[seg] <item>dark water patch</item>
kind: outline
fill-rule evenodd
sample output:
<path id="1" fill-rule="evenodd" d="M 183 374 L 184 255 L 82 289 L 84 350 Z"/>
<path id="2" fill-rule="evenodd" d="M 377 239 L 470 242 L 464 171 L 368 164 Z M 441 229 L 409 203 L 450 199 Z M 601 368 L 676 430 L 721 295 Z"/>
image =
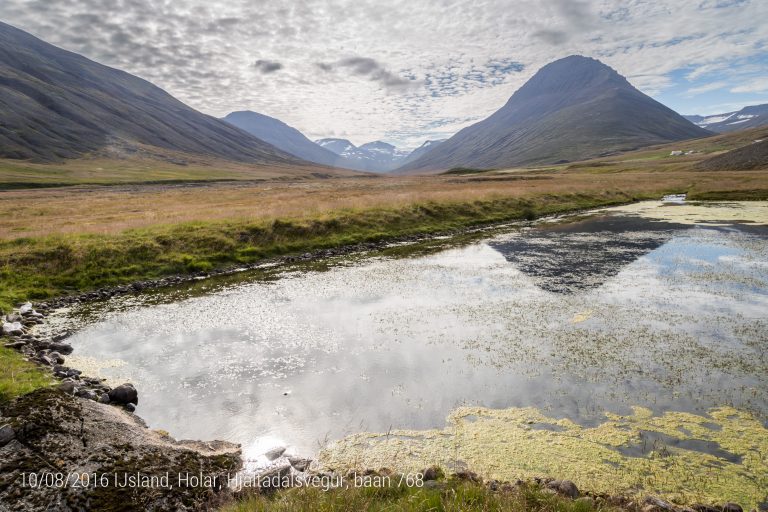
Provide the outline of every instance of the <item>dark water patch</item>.
<path id="1" fill-rule="evenodd" d="M 662 457 L 673 455 L 669 448 L 674 448 L 695 451 L 708 454 L 731 463 L 741 464 L 742 456 L 723 450 L 717 442 L 687 438 L 679 438 L 659 432 L 647 430 L 641 430 L 638 439 L 634 444 L 619 446 L 616 450 L 625 456 L 639 458 L 648 457 L 652 452 Z"/>

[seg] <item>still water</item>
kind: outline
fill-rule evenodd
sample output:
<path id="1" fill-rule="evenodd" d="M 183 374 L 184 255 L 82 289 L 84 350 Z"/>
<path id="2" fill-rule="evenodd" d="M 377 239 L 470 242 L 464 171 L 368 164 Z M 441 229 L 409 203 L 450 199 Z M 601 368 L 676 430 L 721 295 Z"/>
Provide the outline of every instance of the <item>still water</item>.
<path id="1" fill-rule="evenodd" d="M 176 438 L 221 439 L 242 443 L 249 458 L 280 444 L 297 454 L 311 454 L 328 441 L 356 432 L 442 427 L 449 411 L 464 404 L 497 408 L 534 405 L 552 417 L 567 417 L 584 425 L 597 424 L 606 410 L 624 414 L 635 404 L 657 411 L 704 412 L 712 406 L 729 405 L 754 412 L 764 423 L 768 417 L 768 225 L 745 218 L 765 216 L 766 203 L 720 205 L 716 208 L 645 203 L 643 207 L 610 209 L 565 223 L 545 222 L 423 256 L 354 258 L 321 270 L 294 268 L 202 282 L 163 292 L 81 306 L 56 316 L 53 328 L 74 328 L 72 365 L 117 381 L 132 381 L 140 391 L 138 413 L 152 427 L 167 430 Z M 739 220 L 729 213 L 741 209 Z"/>

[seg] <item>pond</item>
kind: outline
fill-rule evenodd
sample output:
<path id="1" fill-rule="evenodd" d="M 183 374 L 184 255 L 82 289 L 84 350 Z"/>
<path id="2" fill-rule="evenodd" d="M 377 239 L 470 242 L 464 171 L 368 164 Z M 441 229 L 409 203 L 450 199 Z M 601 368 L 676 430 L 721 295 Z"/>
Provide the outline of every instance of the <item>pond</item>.
<path id="1" fill-rule="evenodd" d="M 768 414 L 768 204 L 759 202 L 710 205 L 669 205 L 647 202 L 507 230 L 457 246 L 446 240 L 444 249 L 426 255 L 354 257 L 322 269 L 297 267 L 241 273 L 235 278 L 212 279 L 169 290 L 79 306 L 53 316 L 51 328 L 76 330 L 69 340 L 76 350 L 67 363 L 116 382 L 131 381 L 139 388 L 138 413 L 153 428 L 165 429 L 176 438 L 221 439 L 242 443 L 246 456 L 254 459 L 275 446 L 287 446 L 292 453 L 312 455 L 329 442 L 357 432 L 442 428 L 450 412 L 463 405 L 491 408 L 534 407 L 550 418 L 570 420 L 582 427 L 599 425 L 608 413 L 629 414 L 639 405 L 658 415 L 670 411 L 704 414 L 713 407 L 726 406 L 749 412 L 765 424 Z"/>

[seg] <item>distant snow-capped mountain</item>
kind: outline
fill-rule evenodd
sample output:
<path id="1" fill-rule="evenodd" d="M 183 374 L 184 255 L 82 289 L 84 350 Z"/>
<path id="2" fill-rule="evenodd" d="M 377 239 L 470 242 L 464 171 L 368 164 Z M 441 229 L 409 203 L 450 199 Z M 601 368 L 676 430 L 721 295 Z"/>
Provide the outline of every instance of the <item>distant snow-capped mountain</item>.
<path id="1" fill-rule="evenodd" d="M 375 172 L 387 172 L 399 167 L 401 161 L 409 155 L 408 151 L 401 150 L 390 144 L 380 141 L 369 142 L 358 147 L 346 139 L 330 138 L 325 138 L 314 141 L 320 146 L 342 157 L 349 168 Z"/>
<path id="2" fill-rule="evenodd" d="M 694 115 L 683 116 L 688 120 L 701 127 L 709 130 L 721 133 L 734 131 L 768 125 L 768 104 L 762 104 L 742 108 L 742 110 L 706 116 Z"/>

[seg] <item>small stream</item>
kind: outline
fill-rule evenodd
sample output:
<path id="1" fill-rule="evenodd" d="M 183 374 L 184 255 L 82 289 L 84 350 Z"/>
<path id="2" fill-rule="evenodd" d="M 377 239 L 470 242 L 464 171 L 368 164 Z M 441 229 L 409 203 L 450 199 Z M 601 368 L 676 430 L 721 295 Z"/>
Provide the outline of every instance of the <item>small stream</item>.
<path id="1" fill-rule="evenodd" d="M 553 417 L 569 418 L 585 426 L 600 423 L 606 410 L 626 415 L 634 404 L 654 410 L 704 413 L 713 406 L 729 405 L 752 412 L 764 422 L 768 417 L 768 226 L 763 222 L 749 222 L 719 213 L 730 208 L 755 208 L 764 217 L 767 205 L 673 206 L 647 202 L 644 207 L 608 209 L 567 222 L 543 222 L 532 228 L 513 228 L 489 238 L 419 256 L 349 258 L 321 270 L 297 267 L 242 273 L 237 276 L 207 280 L 177 288 L 80 306 L 54 316 L 51 328 L 76 328 L 70 340 L 76 351 L 68 364 L 119 382 L 132 381 L 140 391 L 138 413 L 153 428 L 165 429 L 176 438 L 221 439 L 242 443 L 247 457 L 254 459 L 275 446 L 288 446 L 290 452 L 310 455 L 327 442 L 355 432 L 443 427 L 448 412 L 460 405 L 480 405 L 492 408 L 535 406 Z"/>

